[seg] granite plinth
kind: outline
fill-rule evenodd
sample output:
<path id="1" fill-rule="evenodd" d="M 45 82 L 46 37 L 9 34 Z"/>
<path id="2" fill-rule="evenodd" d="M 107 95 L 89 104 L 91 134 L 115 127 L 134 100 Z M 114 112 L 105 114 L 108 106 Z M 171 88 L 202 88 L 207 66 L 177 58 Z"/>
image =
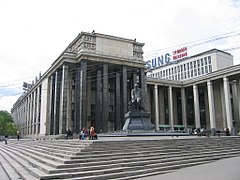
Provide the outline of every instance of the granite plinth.
<path id="1" fill-rule="evenodd" d="M 141 111 L 129 111 L 129 112 L 125 114 L 125 123 L 123 127 L 123 131 L 153 131 L 154 129 L 154 125 L 151 123 L 150 114 L 149 112 Z"/>

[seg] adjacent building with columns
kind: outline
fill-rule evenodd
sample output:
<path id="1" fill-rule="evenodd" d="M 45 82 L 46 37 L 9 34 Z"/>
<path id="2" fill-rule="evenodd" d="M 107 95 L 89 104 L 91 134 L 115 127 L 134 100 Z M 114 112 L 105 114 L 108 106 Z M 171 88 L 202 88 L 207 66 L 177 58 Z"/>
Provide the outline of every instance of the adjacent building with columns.
<path id="1" fill-rule="evenodd" d="M 129 111 L 128 103 L 131 99 L 130 95 L 135 83 L 139 83 L 144 93 L 145 109 L 151 112 L 151 118 L 156 130 L 198 128 L 202 128 L 215 130 L 218 129 L 222 130 L 227 127 L 233 132 L 236 131 L 239 122 L 240 96 L 240 88 L 239 83 L 240 71 L 240 66 L 232 66 L 211 72 L 203 76 L 183 80 L 173 79 L 166 79 L 146 76 L 146 70 L 142 47 L 145 45 L 134 40 L 96 33 L 88 33 L 82 32 L 75 38 L 57 59 L 53 62 L 52 66 L 31 85 L 27 89 L 13 106 L 11 111 L 13 118 L 23 135 L 56 135 L 66 133 L 67 129 L 71 129 L 74 133 L 78 133 L 84 127 L 95 126 L 98 132 L 108 132 L 121 130 L 124 123 L 124 114 Z"/>

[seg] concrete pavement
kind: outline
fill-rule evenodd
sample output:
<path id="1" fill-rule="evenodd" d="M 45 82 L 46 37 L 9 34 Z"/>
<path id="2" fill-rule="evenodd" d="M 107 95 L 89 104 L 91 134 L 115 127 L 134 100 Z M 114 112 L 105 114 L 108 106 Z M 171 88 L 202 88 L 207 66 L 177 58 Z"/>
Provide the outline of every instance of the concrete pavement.
<path id="1" fill-rule="evenodd" d="M 137 180 L 240 180 L 240 157 L 236 157 L 232 158 L 229 158 L 216 161 L 209 163 L 181 169 L 177 170 L 174 172 L 166 174 L 157 175 L 149 177 L 138 178 Z"/>

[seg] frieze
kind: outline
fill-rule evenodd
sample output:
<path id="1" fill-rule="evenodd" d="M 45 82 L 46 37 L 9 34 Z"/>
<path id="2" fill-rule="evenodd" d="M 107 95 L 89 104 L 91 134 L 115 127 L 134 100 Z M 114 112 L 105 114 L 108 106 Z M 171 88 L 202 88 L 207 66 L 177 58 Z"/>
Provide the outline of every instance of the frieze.
<path id="1" fill-rule="evenodd" d="M 96 50 L 96 37 L 91 36 L 87 35 L 82 35 L 77 41 L 76 43 L 71 46 L 67 49 L 67 52 L 76 53 L 77 53 L 81 50 Z"/>
<path id="2" fill-rule="evenodd" d="M 141 45 L 133 44 L 133 56 L 139 58 L 143 58 L 143 53 L 142 46 Z"/>

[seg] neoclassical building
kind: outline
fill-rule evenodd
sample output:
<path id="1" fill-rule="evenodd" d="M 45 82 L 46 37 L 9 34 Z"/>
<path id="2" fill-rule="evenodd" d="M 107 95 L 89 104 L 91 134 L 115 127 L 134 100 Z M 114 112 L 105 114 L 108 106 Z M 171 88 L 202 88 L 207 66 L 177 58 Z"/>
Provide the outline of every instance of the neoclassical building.
<path id="1" fill-rule="evenodd" d="M 194 128 L 200 128 L 211 129 L 214 135 L 215 130 L 229 128 L 232 134 L 236 133 L 239 124 L 240 100 L 240 65 L 232 66 L 225 66 L 221 69 L 212 71 L 198 77 L 181 79 L 181 73 L 175 75 L 170 78 L 156 78 L 156 75 L 146 77 L 146 68 L 142 48 L 145 44 L 128 39 L 95 33 L 88 33 L 82 32 L 77 36 L 63 52 L 53 63 L 51 67 L 32 84 L 27 89 L 13 106 L 11 113 L 20 130 L 23 135 L 53 135 L 64 134 L 69 127 L 76 134 L 84 127 L 95 126 L 98 132 L 109 132 L 121 130 L 124 123 L 124 114 L 129 111 L 128 103 L 130 100 L 130 93 L 135 83 L 138 83 L 144 92 L 145 109 L 151 113 L 151 120 L 157 130 L 172 130 Z"/>
<path id="2" fill-rule="evenodd" d="M 68 128 L 77 133 L 84 127 L 95 126 L 98 132 L 108 132 L 122 129 L 124 122 L 124 115 L 128 110 L 128 103 L 130 99 L 130 93 L 135 83 L 139 83 L 141 88 L 147 92 L 145 69 L 145 63 L 143 60 L 143 52 L 142 48 L 145 44 L 128 39 L 95 33 L 88 33 L 82 32 L 76 37 L 57 59 L 53 62 L 52 66 L 27 89 L 14 105 L 11 112 L 15 122 L 17 123 L 22 133 L 26 135 L 34 135 L 38 134 L 45 135 L 49 135 L 64 134 Z"/>

